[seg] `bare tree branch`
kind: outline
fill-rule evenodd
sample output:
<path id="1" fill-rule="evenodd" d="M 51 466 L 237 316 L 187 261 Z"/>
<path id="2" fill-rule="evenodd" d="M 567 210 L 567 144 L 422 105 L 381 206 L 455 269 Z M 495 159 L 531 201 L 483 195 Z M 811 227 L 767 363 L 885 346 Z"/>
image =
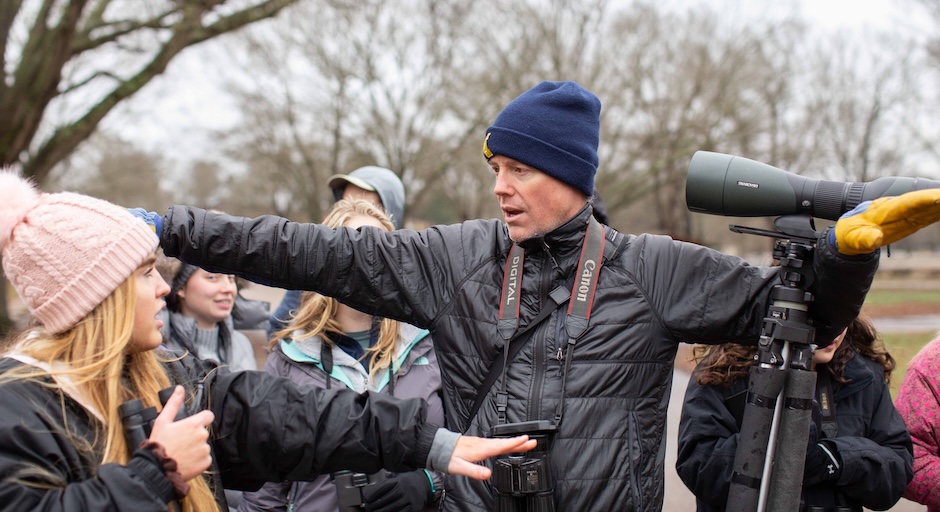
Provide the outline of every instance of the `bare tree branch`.
<path id="1" fill-rule="evenodd" d="M 38 7 L 12 78 L 7 77 L 0 93 L 0 151 L 0 165 L 20 164 L 26 174 L 42 181 L 53 166 L 62 160 L 95 130 L 100 122 L 116 105 L 137 93 L 155 77 L 164 72 L 167 66 L 183 49 L 274 15 L 297 0 L 263 0 L 232 7 L 229 3 L 198 0 L 171 0 L 155 7 L 157 14 L 141 19 L 107 19 L 110 1 L 71 0 L 65 3 L 46 0 Z M 154 33 L 152 47 L 148 50 L 149 60 L 128 76 L 123 70 L 89 68 L 77 83 L 63 83 L 62 74 L 67 65 L 86 66 L 91 59 L 82 60 L 83 55 L 108 48 L 119 52 L 122 40 L 149 31 Z M 114 78 L 124 76 L 75 119 L 62 122 L 44 140 L 35 140 L 44 121 L 47 108 L 53 100 L 85 90 L 104 76 Z M 3 29 L 9 37 L 12 22 L 4 20 Z M 3 6 L 18 12 L 19 2 Z M 55 12 L 59 18 L 51 20 Z"/>

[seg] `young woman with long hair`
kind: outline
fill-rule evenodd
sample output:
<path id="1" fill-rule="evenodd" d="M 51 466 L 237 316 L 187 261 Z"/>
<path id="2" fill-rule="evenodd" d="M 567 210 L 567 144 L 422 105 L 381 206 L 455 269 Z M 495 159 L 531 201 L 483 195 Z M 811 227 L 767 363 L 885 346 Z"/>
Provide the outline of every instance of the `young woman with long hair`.
<path id="1" fill-rule="evenodd" d="M 489 440 L 452 434 L 426 421 L 426 405 L 419 400 L 398 401 L 379 395 L 348 392 L 322 393 L 261 372 L 218 372 L 213 365 L 162 350 L 159 315 L 170 288 L 154 268 L 157 239 L 152 229 L 125 209 L 91 197 L 70 193 L 42 194 L 12 172 L 0 172 L 0 251 L 4 273 L 36 320 L 36 325 L 13 340 L 0 360 L 0 510 L 185 510 L 212 511 L 226 508 L 221 486 L 255 490 L 267 481 L 310 478 L 339 469 L 411 471 L 424 466 L 487 479 L 490 471 L 471 463 L 504 452 L 529 450 L 535 443 L 524 438 Z M 153 415 L 132 426 L 121 406 L 136 398 L 144 408 L 154 407 Z M 163 406 L 159 391 L 173 390 Z M 140 438 L 127 434 L 145 432 Z"/>
<path id="2" fill-rule="evenodd" d="M 297 383 L 326 389 L 347 388 L 359 392 L 370 390 L 403 398 L 420 398 L 429 402 L 428 420 L 440 424 L 444 422 L 440 370 L 428 331 L 398 321 L 360 312 L 333 299 L 313 292 L 305 292 L 287 327 L 273 334 L 265 372 L 288 378 Z M 442 493 L 444 480 L 440 473 L 420 470 L 392 475 L 382 472 L 382 479 L 362 489 L 365 510 L 420 510 L 437 502 Z M 258 511 L 293 507 L 297 510 L 338 511 L 337 485 L 344 485 L 342 477 L 336 482 L 327 475 L 309 482 L 283 482 L 266 484 L 257 493 L 245 493 L 241 511 Z M 329 227 L 358 229 L 367 225 L 391 232 L 395 227 L 387 215 L 371 202 L 361 199 L 342 199 L 335 204 L 322 223 Z"/>

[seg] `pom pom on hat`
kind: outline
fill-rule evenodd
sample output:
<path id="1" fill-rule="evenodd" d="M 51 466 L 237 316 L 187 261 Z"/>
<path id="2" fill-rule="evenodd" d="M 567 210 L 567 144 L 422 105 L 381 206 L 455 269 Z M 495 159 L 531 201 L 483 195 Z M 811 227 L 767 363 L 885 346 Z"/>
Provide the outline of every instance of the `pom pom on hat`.
<path id="1" fill-rule="evenodd" d="M 0 172 L 0 254 L 4 273 L 34 316 L 52 333 L 62 332 L 72 327 L 86 316 L 131 275 L 156 249 L 158 240 L 152 229 L 123 208 L 99 199 L 74 193 L 41 194 L 24 179 L 11 172 Z"/>
<path id="2" fill-rule="evenodd" d="M 0 251 L 4 247 L 12 235 L 14 227 L 22 221 L 28 211 L 38 203 L 39 194 L 31 184 L 11 171 L 0 170 Z"/>

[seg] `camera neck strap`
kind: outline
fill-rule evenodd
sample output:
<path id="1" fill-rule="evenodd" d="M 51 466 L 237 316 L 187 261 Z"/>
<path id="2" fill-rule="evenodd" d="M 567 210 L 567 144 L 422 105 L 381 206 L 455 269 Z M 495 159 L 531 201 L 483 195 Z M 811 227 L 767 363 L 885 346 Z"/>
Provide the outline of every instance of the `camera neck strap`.
<path id="1" fill-rule="evenodd" d="M 521 330 L 518 329 L 519 319 L 521 283 L 523 271 L 524 251 L 517 243 L 513 245 L 506 262 L 497 329 L 504 341 L 502 359 L 497 358 L 477 396 L 470 418 L 475 415 L 495 376 L 497 368 L 502 378 L 500 389 L 495 397 L 499 424 L 506 423 L 506 414 L 508 403 L 506 376 L 508 364 L 521 348 L 525 341 L 521 335 L 539 323 L 567 300 L 569 304 L 566 316 L 565 326 L 568 339 L 562 376 L 561 395 L 555 417 L 555 425 L 560 422 L 564 407 L 564 390 L 576 340 L 587 330 L 597 284 L 597 278 L 602 264 L 605 239 L 602 226 L 592 215 L 582 245 L 582 249 L 569 300 L 568 290 L 561 286 L 552 291 L 549 297 L 555 307 L 544 306 L 537 317 Z"/>

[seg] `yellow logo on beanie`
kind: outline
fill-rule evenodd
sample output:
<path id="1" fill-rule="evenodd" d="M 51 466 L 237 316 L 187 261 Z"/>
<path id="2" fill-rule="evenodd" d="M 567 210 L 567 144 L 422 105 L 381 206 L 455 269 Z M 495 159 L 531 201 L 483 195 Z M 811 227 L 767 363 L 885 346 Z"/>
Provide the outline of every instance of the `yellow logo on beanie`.
<path id="1" fill-rule="evenodd" d="M 483 145 L 483 150 L 484 156 L 488 159 L 492 158 L 494 156 L 493 154 L 489 149 L 487 145 L 487 142 L 491 134 L 491 132 L 486 135 Z"/>

